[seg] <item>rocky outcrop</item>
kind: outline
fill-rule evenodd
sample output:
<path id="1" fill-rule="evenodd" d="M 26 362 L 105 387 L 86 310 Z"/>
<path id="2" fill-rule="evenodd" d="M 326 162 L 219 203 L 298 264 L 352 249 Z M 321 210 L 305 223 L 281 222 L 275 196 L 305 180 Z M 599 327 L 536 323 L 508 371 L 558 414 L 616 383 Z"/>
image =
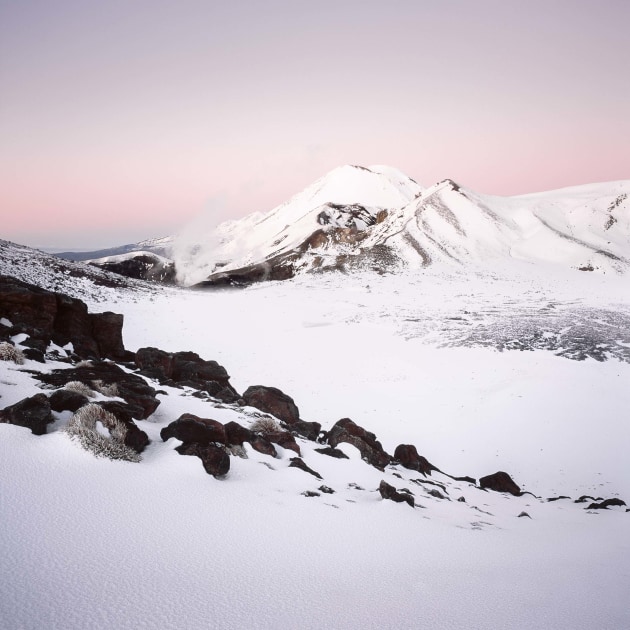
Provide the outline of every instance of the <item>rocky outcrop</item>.
<path id="1" fill-rule="evenodd" d="M 415 507 L 415 503 L 413 495 L 410 493 L 397 491 L 395 487 L 382 480 L 379 486 L 379 492 L 382 498 L 385 499 L 400 503 L 404 502 L 413 507 Z"/>
<path id="2" fill-rule="evenodd" d="M 363 459 L 378 469 L 383 470 L 391 461 L 391 456 L 385 452 L 374 434 L 361 427 L 348 418 L 345 418 L 338 421 L 326 435 L 326 440 L 328 444 L 334 448 L 341 442 L 346 442 L 356 447 L 359 451 Z"/>
<path id="3" fill-rule="evenodd" d="M 233 445 L 242 446 L 244 442 L 251 442 L 254 435 L 251 430 L 234 421 L 230 421 L 224 425 L 227 445 L 231 446 Z"/>
<path id="4" fill-rule="evenodd" d="M 98 267 L 104 270 L 134 279 L 145 280 L 167 284 L 176 284 L 176 272 L 174 263 L 153 254 L 144 252 L 132 257 L 109 261 L 89 261 L 91 265 Z"/>
<path id="5" fill-rule="evenodd" d="M 290 459 L 289 467 L 295 467 L 316 477 L 317 479 L 322 480 L 322 476 L 318 473 L 312 469 L 299 457 L 295 457 Z"/>
<path id="6" fill-rule="evenodd" d="M 243 398 L 247 405 L 254 407 L 262 411 L 273 415 L 280 420 L 291 426 L 299 421 L 299 410 L 292 398 L 277 388 L 258 385 L 248 387 L 243 394 Z"/>
<path id="7" fill-rule="evenodd" d="M 270 442 L 278 445 L 285 449 L 292 450 L 299 456 L 301 456 L 301 451 L 293 435 L 287 431 L 276 431 L 272 432 L 264 433 L 264 437 Z"/>
<path id="8" fill-rule="evenodd" d="M 58 293 L 51 292 L 8 276 L 0 276 L 0 316 L 19 323 L 14 326 L 13 334 L 20 332 L 28 334 L 34 341 L 42 344 L 44 348 L 52 341 L 61 346 L 71 343 L 77 356 L 84 358 L 110 358 L 118 360 L 130 358 L 124 348 L 122 337 L 123 316 L 112 313 L 90 314 L 86 304 L 80 300 Z"/>
<path id="9" fill-rule="evenodd" d="M 160 435 L 163 441 L 173 438 L 180 440 L 185 444 L 194 443 L 204 446 L 214 443 L 224 445 L 226 444 L 226 434 L 224 426 L 219 422 L 211 419 L 201 418 L 192 414 L 186 413 L 160 431 Z"/>
<path id="10" fill-rule="evenodd" d="M 212 396 L 225 402 L 235 402 L 239 397 L 238 392 L 229 384 L 229 375 L 224 367 L 212 360 L 204 360 L 198 354 L 188 351 L 169 353 L 154 347 L 147 347 L 139 349 L 136 353 L 134 360 L 144 376 L 157 379 L 164 384 L 186 385 L 208 393 Z"/>
<path id="11" fill-rule="evenodd" d="M 203 445 L 196 443 L 187 443 L 179 446 L 175 449 L 182 455 L 190 455 L 199 457 L 201 459 L 203 466 L 207 473 L 217 478 L 222 478 L 226 476 L 230 469 L 230 458 L 226 451 L 221 447 L 213 444 Z"/>
<path id="12" fill-rule="evenodd" d="M 591 503 L 586 509 L 591 510 L 607 509 L 614 506 L 619 507 L 626 506 L 626 503 L 622 500 L 618 498 L 610 498 L 605 500 L 598 503 L 596 502 Z"/>
<path id="13" fill-rule="evenodd" d="M 520 496 L 522 493 L 520 488 L 512 479 L 508 473 L 500 471 L 490 475 L 486 476 L 479 479 L 479 484 L 482 489 L 487 489 L 499 492 L 509 493 L 515 496 Z"/>
<path id="14" fill-rule="evenodd" d="M 427 475 L 431 475 L 431 472 L 439 470 L 434 466 L 424 457 L 419 455 L 415 446 L 411 445 L 401 444 L 396 447 L 394 454 L 394 460 L 401 464 L 405 468 L 419 472 L 426 476 Z"/>
<path id="15" fill-rule="evenodd" d="M 318 453 L 339 459 L 349 459 L 348 457 L 342 450 L 328 446 L 328 447 L 319 448 L 313 449 Z"/>
<path id="16" fill-rule="evenodd" d="M 54 420 L 51 413 L 51 407 L 48 398 L 45 394 L 41 393 L 25 399 L 0 411 L 0 422 L 12 424 L 30 429 L 34 435 L 42 435 L 46 433 L 48 424 L 52 423 Z"/>
<path id="17" fill-rule="evenodd" d="M 134 374 L 129 374 L 116 364 L 106 361 L 96 361 L 89 365 L 84 365 L 70 369 L 56 370 L 50 373 L 34 373 L 35 378 L 47 384 L 57 387 L 62 387 L 71 381 L 80 381 L 91 387 L 98 381 L 103 385 L 111 386 L 115 384 L 119 396 L 125 400 L 127 410 L 134 419 L 146 419 L 156 410 L 160 403 L 156 396 L 156 390 L 149 386 L 144 379 Z"/>

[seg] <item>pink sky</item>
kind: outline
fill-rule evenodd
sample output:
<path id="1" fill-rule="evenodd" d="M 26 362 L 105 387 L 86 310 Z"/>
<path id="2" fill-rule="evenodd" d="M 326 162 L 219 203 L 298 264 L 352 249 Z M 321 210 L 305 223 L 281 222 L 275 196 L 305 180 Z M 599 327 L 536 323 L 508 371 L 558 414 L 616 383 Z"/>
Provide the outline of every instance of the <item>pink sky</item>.
<path id="1" fill-rule="evenodd" d="M 482 193 L 516 194 L 592 182 L 630 178 L 630 40 L 627 36 L 630 3 L 625 0 L 580 1 L 434 0 L 335 2 L 232 2 L 135 0 L 99 2 L 60 0 L 49 2 L 0 0 L 0 237 L 30 245 L 75 249 L 110 246 L 172 233 L 203 211 L 225 218 L 271 209 L 328 171 L 342 164 L 390 164 L 427 186 L 447 176 Z"/>

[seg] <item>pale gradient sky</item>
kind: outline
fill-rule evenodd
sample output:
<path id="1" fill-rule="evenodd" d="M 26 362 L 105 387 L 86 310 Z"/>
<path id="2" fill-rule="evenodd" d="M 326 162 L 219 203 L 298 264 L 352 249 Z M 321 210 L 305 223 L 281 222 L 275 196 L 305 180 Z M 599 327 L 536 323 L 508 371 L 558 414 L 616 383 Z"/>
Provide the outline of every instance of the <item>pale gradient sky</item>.
<path id="1" fill-rule="evenodd" d="M 173 233 L 202 211 L 223 219 L 271 209 L 334 167 L 344 164 L 391 164 L 426 186 L 448 176 L 482 193 L 517 194 L 592 182 L 630 178 L 630 2 L 626 0 L 503 0 L 279 1 L 125 0 L 0 0 L 0 237 L 33 246 L 102 247 Z"/>

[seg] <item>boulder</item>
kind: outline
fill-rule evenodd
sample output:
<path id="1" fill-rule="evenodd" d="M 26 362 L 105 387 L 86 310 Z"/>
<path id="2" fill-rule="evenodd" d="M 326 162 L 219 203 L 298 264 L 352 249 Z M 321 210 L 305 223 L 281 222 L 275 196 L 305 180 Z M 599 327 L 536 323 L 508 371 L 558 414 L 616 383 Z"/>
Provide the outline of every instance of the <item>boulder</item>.
<path id="1" fill-rule="evenodd" d="M 34 435 L 42 435 L 46 433 L 48 424 L 54 422 L 51 412 L 51 407 L 48 398 L 45 394 L 41 393 L 25 399 L 0 411 L 0 422 L 12 424 L 30 429 Z"/>
<path id="2" fill-rule="evenodd" d="M 63 389 L 58 389 L 49 397 L 50 406 L 52 410 L 58 412 L 67 411 L 76 412 L 81 407 L 89 402 L 88 398 L 79 392 Z"/>
<path id="3" fill-rule="evenodd" d="M 400 492 L 394 487 L 382 480 L 379 486 L 379 492 L 382 498 L 385 499 L 400 503 L 405 502 L 412 507 L 415 507 L 415 502 L 413 496 L 405 492 Z"/>
<path id="4" fill-rule="evenodd" d="M 521 489 L 512 479 L 508 473 L 500 471 L 490 475 L 489 475 L 479 479 L 479 484 L 482 489 L 487 489 L 499 492 L 505 492 L 517 496 L 521 496 Z"/>
<path id="5" fill-rule="evenodd" d="M 263 454 L 268 455 L 272 457 L 277 457 L 277 452 L 273 444 L 263 437 L 256 434 L 252 434 L 252 439 L 249 441 L 253 449 Z"/>
<path id="6" fill-rule="evenodd" d="M 219 422 L 211 419 L 201 418 L 189 413 L 185 413 L 176 420 L 160 431 L 160 436 L 164 442 L 173 437 L 183 442 L 184 444 L 193 443 L 204 446 L 214 443 L 222 444 L 226 444 L 226 434 L 224 426 Z"/>
<path id="7" fill-rule="evenodd" d="M 367 431 L 362 427 L 356 424 L 349 418 L 338 420 L 326 436 L 327 443 L 334 448 L 341 442 L 346 442 L 356 447 L 364 460 L 378 469 L 382 470 L 391 462 L 391 456 L 385 452 L 373 433 Z"/>
<path id="8" fill-rule="evenodd" d="M 318 438 L 321 431 L 321 424 L 316 422 L 309 422 L 301 420 L 296 420 L 290 427 L 291 432 L 304 438 L 311 441 L 316 441 Z"/>
<path id="9" fill-rule="evenodd" d="M 617 507 L 626 506 L 626 503 L 622 500 L 618 498 L 609 498 L 599 503 L 595 502 L 590 504 L 586 509 L 590 510 L 597 509 L 607 509 L 608 507 L 619 506 Z"/>
<path id="10" fill-rule="evenodd" d="M 270 387 L 259 385 L 255 385 L 247 388 L 242 397 L 247 405 L 254 407 L 262 411 L 273 415 L 290 426 L 299 421 L 299 410 L 291 397 L 274 387 Z"/>
<path id="11" fill-rule="evenodd" d="M 234 421 L 230 421 L 224 425 L 224 428 L 226 436 L 226 445 L 235 445 L 242 446 L 244 442 L 251 442 L 253 438 L 253 434 L 251 430 Z"/>
<path id="12" fill-rule="evenodd" d="M 270 442 L 278 445 L 285 449 L 292 450 L 299 456 L 301 455 L 299 446 L 296 442 L 294 436 L 290 433 L 286 431 L 276 431 L 274 432 L 269 432 L 264 434 L 264 437 Z"/>
<path id="13" fill-rule="evenodd" d="M 394 459 L 404 467 L 408 469 L 420 472 L 424 475 L 431 475 L 431 471 L 437 471 L 437 468 L 432 465 L 427 459 L 419 455 L 415 446 L 413 445 L 409 445 L 401 444 L 396 447 L 394 454 Z"/>
<path id="14" fill-rule="evenodd" d="M 349 459 L 348 457 L 342 450 L 335 448 L 329 446 L 329 447 L 318 448 L 314 449 L 316 452 L 332 457 L 340 459 Z"/>
<path id="15" fill-rule="evenodd" d="M 172 355 L 162 350 L 152 347 L 145 347 L 140 349 L 136 352 L 134 361 L 140 370 L 148 376 L 163 381 L 170 379 L 172 374 Z"/>
<path id="16" fill-rule="evenodd" d="M 208 393 L 213 397 L 228 403 L 232 403 L 239 399 L 239 395 L 229 383 L 229 375 L 224 367 L 212 360 L 206 361 L 193 352 L 188 351 L 171 353 L 152 347 L 146 347 L 138 350 L 135 355 L 135 362 L 145 376 L 158 379 L 162 383 L 168 383 L 172 385 L 188 386 Z"/>
<path id="17" fill-rule="evenodd" d="M 290 459 L 289 467 L 295 467 L 314 476 L 322 481 L 322 476 L 318 473 L 306 465 L 304 461 L 299 457 L 295 457 Z"/>
<path id="18" fill-rule="evenodd" d="M 212 444 L 207 445 L 203 445 L 196 443 L 181 444 L 175 449 L 182 455 L 190 455 L 199 457 L 207 473 L 217 478 L 225 477 L 228 473 L 230 468 L 230 460 L 229 456 L 223 448 Z"/>

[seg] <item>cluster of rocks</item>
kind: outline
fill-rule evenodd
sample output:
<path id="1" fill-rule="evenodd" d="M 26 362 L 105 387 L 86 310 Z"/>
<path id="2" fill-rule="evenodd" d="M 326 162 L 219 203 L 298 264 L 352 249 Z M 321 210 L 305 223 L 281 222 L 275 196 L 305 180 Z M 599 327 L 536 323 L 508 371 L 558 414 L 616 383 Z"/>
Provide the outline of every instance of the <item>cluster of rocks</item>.
<path id="1" fill-rule="evenodd" d="M 6 323 L 0 327 L 0 340 L 9 341 L 14 335 L 27 334 L 27 339 L 21 344 L 28 348 L 23 352 L 27 358 L 42 362 L 51 342 L 62 347 L 70 343 L 76 357 L 85 358 L 108 358 L 120 361 L 129 360 L 130 354 L 124 348 L 122 337 L 123 316 L 112 312 L 98 313 L 89 313 L 87 306 L 83 301 L 60 293 L 52 292 L 18 280 L 10 276 L 0 275 L 0 318 L 12 323 L 9 327 Z"/>

